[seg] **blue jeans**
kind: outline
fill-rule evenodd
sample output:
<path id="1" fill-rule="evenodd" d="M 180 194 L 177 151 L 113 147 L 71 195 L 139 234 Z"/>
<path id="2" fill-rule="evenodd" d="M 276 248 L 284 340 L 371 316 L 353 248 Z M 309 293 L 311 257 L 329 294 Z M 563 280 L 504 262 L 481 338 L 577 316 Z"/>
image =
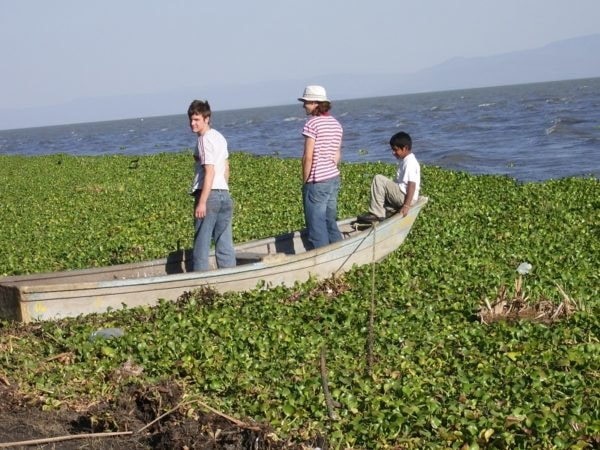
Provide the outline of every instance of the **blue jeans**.
<path id="1" fill-rule="evenodd" d="M 323 182 L 313 183 L 304 183 L 302 190 L 304 213 L 309 243 L 315 248 L 321 247 L 342 240 L 342 236 L 337 226 L 336 220 L 337 210 L 337 199 L 340 186 L 340 178 L 337 177 Z"/>
<path id="2" fill-rule="evenodd" d="M 212 239 L 215 243 L 215 252 L 217 268 L 235 267 L 236 263 L 235 250 L 233 245 L 232 230 L 233 202 L 228 190 L 212 190 L 207 200 L 207 212 L 205 217 L 201 219 L 195 219 L 195 229 L 193 251 L 193 271 L 209 270 L 209 253 Z M 196 194 L 194 209 L 199 199 L 199 194 Z"/>

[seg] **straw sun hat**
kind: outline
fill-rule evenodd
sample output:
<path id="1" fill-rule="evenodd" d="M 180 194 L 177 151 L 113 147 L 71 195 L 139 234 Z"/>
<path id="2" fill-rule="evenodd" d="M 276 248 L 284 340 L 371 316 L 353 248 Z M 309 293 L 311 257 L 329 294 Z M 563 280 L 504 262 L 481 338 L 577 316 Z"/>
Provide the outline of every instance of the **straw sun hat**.
<path id="1" fill-rule="evenodd" d="M 298 98 L 299 101 L 329 102 L 330 101 L 327 97 L 326 91 L 324 87 L 316 85 L 310 85 L 312 86 L 307 86 L 304 90 L 302 97 Z"/>

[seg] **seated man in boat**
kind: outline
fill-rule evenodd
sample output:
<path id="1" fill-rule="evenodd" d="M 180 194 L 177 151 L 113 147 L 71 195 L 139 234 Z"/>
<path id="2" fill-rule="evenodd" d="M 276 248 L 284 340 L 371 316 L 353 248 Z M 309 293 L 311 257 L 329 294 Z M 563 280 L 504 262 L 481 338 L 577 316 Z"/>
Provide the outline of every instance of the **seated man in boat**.
<path id="1" fill-rule="evenodd" d="M 394 155 L 399 161 L 395 179 L 393 180 L 379 174 L 372 179 L 369 213 L 358 217 L 358 221 L 364 223 L 371 223 L 383 220 L 391 214 L 398 212 L 404 216 L 408 214 L 409 208 L 417 202 L 420 189 L 420 166 L 415 156 L 412 152 L 412 140 L 409 134 L 405 132 L 397 132 L 390 140 L 389 144 Z"/>

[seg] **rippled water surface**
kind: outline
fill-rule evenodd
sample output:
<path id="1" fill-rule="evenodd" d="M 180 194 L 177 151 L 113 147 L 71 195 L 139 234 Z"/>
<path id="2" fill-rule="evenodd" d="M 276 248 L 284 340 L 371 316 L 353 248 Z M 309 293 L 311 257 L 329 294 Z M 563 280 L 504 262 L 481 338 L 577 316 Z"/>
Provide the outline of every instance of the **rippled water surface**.
<path id="1" fill-rule="evenodd" d="M 413 138 L 413 150 L 422 163 L 480 174 L 505 174 L 523 181 L 534 181 L 571 176 L 600 176 L 600 78 L 544 83 L 338 101 L 333 100 L 332 112 L 344 126 L 343 160 L 352 162 L 373 161 L 395 161 L 387 144 L 392 134 L 401 130 L 409 132 Z M 62 153 L 78 155 L 123 154 L 139 155 L 160 152 L 180 151 L 194 145 L 194 135 L 189 131 L 186 115 L 181 115 L 0 131 L 0 154 L 32 155 Z M 305 118 L 301 103 L 290 105 L 239 110 L 213 112 L 213 127 L 222 132 L 228 140 L 231 151 L 244 151 L 259 155 L 274 155 L 297 158 L 301 157 L 303 141 L 300 132 Z M 211 97 L 204 92 L 199 97 Z M 188 105 L 181 105 L 184 113 Z"/>

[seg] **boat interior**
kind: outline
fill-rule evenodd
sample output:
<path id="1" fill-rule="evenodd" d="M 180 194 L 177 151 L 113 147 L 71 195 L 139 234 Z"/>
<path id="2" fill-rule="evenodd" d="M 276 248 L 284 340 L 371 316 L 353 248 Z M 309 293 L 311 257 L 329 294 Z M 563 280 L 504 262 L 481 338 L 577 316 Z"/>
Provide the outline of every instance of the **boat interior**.
<path id="1" fill-rule="evenodd" d="M 165 258 L 154 260 L 103 267 L 8 277 L 0 280 L 1 285 L 26 285 L 31 286 L 45 284 L 61 284 L 73 282 L 89 282 L 109 281 L 121 279 L 144 278 L 191 272 L 192 262 L 192 249 L 179 249 L 172 252 Z M 235 247 L 238 266 L 261 262 L 275 261 L 289 255 L 304 253 L 310 248 L 305 231 L 298 231 L 283 234 L 276 236 L 240 244 Z M 348 219 L 339 223 L 340 230 L 345 239 L 362 230 L 358 227 Z M 216 269 L 216 263 L 213 250 L 209 262 L 212 268 Z"/>

